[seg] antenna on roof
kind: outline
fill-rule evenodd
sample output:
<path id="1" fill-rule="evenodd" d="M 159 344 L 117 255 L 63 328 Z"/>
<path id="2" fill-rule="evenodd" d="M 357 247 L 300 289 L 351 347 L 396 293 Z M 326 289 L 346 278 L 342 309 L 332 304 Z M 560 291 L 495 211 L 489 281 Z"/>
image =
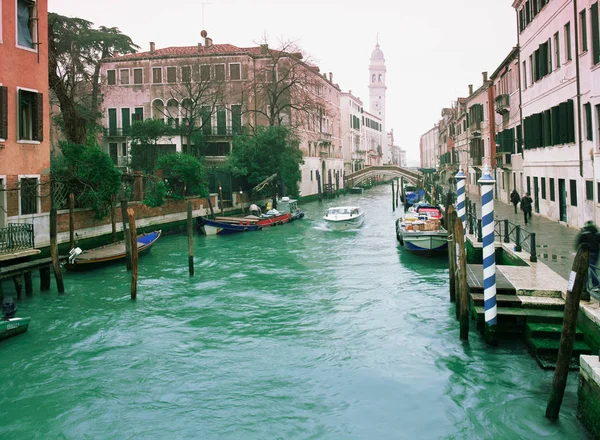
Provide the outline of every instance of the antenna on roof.
<path id="1" fill-rule="evenodd" d="M 207 2 L 203 2 L 201 3 L 202 7 L 202 29 L 205 29 L 205 13 L 204 6 L 212 4 L 213 3 Z"/>

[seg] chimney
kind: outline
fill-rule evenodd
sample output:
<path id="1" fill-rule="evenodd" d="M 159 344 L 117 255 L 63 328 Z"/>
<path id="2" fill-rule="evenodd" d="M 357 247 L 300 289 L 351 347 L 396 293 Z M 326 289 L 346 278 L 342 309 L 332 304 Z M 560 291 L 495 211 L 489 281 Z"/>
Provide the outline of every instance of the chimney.
<path id="1" fill-rule="evenodd" d="M 154 53 L 155 51 L 155 42 L 150 42 L 150 53 Z"/>
<path id="2" fill-rule="evenodd" d="M 468 86 L 469 91 L 469 95 L 470 97 L 473 93 L 473 86 L 472 84 Z"/>
<path id="3" fill-rule="evenodd" d="M 206 37 L 205 40 L 205 44 L 206 48 L 211 48 L 212 46 L 212 38 L 208 37 Z"/>
<path id="4" fill-rule="evenodd" d="M 333 72 L 329 72 L 329 81 L 332 82 L 332 77 L 333 79 L 332 73 Z"/>
<path id="5" fill-rule="evenodd" d="M 198 44 L 198 52 L 201 52 L 202 50 L 202 44 L 200 41 Z"/>
<path id="6" fill-rule="evenodd" d="M 261 50 L 261 54 L 267 54 L 268 52 L 268 44 L 261 44 L 260 46 Z"/>
<path id="7" fill-rule="evenodd" d="M 486 71 L 487 72 L 482 72 L 483 80 L 483 81 L 485 84 L 488 80 L 488 72 Z"/>

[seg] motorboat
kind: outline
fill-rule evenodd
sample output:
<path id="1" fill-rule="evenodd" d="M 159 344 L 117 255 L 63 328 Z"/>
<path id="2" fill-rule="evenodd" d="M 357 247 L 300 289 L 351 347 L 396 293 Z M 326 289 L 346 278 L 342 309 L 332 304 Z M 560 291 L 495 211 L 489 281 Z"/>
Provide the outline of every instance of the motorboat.
<path id="1" fill-rule="evenodd" d="M 413 210 L 406 213 L 405 217 L 396 220 L 396 236 L 403 248 L 414 253 L 426 256 L 431 256 L 447 252 L 448 244 L 447 240 L 448 232 L 441 224 L 442 213 L 438 206 L 420 205 Z"/>
<path id="2" fill-rule="evenodd" d="M 0 340 L 6 339 L 15 335 L 26 332 L 31 319 L 30 317 L 24 318 L 19 318 L 15 317 L 17 309 L 15 302 L 11 297 L 4 297 L 2 304 L 2 316 L 0 319 Z"/>
<path id="3" fill-rule="evenodd" d="M 341 207 L 332 207 L 328 209 L 327 213 L 323 218 L 331 229 L 338 230 L 355 229 L 360 227 L 364 222 L 364 212 L 360 207 L 354 206 L 343 206 Z"/>

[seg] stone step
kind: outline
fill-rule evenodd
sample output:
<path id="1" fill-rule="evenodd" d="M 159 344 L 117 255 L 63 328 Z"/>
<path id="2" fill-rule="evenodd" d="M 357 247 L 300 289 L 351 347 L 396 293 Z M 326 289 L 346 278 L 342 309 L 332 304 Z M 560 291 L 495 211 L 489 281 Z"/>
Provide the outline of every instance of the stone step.
<path id="1" fill-rule="evenodd" d="M 496 294 L 496 300 L 499 307 L 510 307 L 517 308 L 521 306 L 521 301 L 517 295 Z M 484 293 L 471 293 L 471 297 L 475 305 L 480 306 L 484 306 Z"/>
<path id="2" fill-rule="evenodd" d="M 524 321 L 527 316 L 523 308 L 517 307 L 498 307 L 497 312 L 498 320 L 506 322 L 511 321 Z M 485 321 L 485 310 L 483 306 L 474 306 L 472 309 L 475 315 L 477 321 Z"/>
<path id="3" fill-rule="evenodd" d="M 534 296 L 519 296 L 523 308 L 535 308 L 540 309 L 553 310 L 564 311 L 565 301 L 561 298 L 550 297 Z"/>
<path id="4" fill-rule="evenodd" d="M 526 342 L 530 349 L 537 356 L 555 358 L 557 358 L 560 344 L 560 340 L 543 338 L 529 338 Z M 578 357 L 583 354 L 591 354 L 591 349 L 584 341 L 575 341 L 573 348 L 573 357 Z"/>
<path id="5" fill-rule="evenodd" d="M 560 340 L 562 331 L 562 324 L 554 323 L 542 323 L 528 322 L 526 325 L 526 338 L 537 338 L 556 339 Z M 582 341 L 584 338 L 584 334 L 578 327 L 576 330 L 576 341 Z"/>
<path id="6" fill-rule="evenodd" d="M 562 324 L 564 317 L 563 311 L 559 310 L 550 310 L 534 308 L 524 308 L 523 310 L 526 314 L 528 323 L 549 323 Z"/>

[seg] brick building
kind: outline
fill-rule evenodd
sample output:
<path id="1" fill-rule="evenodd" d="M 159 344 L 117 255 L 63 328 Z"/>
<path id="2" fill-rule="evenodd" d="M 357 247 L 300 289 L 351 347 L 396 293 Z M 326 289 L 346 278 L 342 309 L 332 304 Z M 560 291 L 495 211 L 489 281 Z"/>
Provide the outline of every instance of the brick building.
<path id="1" fill-rule="evenodd" d="M 49 178 L 50 156 L 48 100 L 48 21 L 47 0 L 0 0 L 0 190 L 0 232 L 10 224 L 25 223 L 34 225 L 36 247 L 48 243 L 48 219 L 49 203 L 47 182 Z"/>

